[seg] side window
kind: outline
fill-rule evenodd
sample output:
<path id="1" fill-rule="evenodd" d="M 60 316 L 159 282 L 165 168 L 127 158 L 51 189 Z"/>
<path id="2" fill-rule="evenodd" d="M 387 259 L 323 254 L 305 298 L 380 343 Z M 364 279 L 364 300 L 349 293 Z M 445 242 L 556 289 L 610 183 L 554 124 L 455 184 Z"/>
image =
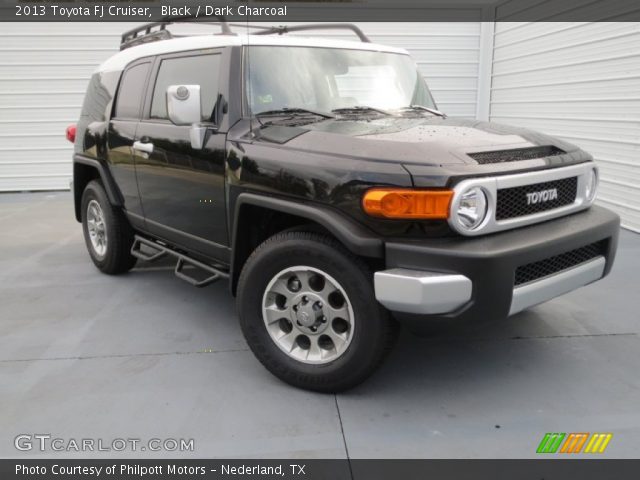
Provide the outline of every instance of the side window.
<path id="1" fill-rule="evenodd" d="M 168 119 L 166 96 L 166 89 L 172 85 L 201 85 L 201 108 L 202 120 L 206 121 L 211 120 L 215 103 L 219 92 L 218 75 L 221 55 L 217 54 L 208 54 L 162 60 L 159 69 L 154 89 L 150 117 L 157 119 Z"/>
<path id="2" fill-rule="evenodd" d="M 140 115 L 141 102 L 144 95 L 144 90 L 146 78 L 150 68 L 151 63 L 142 63 L 134 66 L 126 70 L 120 83 L 120 87 L 117 96 L 114 117 L 129 119 L 138 119 Z"/>

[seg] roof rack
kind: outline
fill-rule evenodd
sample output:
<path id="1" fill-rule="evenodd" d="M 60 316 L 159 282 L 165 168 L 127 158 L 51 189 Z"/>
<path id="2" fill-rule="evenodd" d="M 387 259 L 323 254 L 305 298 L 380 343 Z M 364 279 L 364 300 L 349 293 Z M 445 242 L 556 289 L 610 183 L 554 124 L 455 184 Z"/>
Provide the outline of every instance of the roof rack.
<path id="1" fill-rule="evenodd" d="M 209 25 L 219 25 L 221 28 L 221 34 L 226 35 L 234 35 L 224 17 L 220 16 L 212 16 L 220 21 L 216 22 L 203 22 L 197 21 L 196 17 L 190 16 L 182 17 L 164 17 L 161 21 L 144 24 L 138 27 L 123 33 L 121 39 L 120 50 L 150 42 L 182 37 L 183 36 L 173 34 L 165 28 L 169 25 L 176 24 L 195 23 Z"/>
<path id="2" fill-rule="evenodd" d="M 260 30 L 253 35 L 281 35 L 292 32 L 314 30 L 334 30 L 338 29 L 351 31 L 357 35 L 362 42 L 371 43 L 370 39 L 356 25 L 347 23 L 333 23 L 307 24 L 290 26 L 284 25 L 276 27 L 271 27 L 252 24 L 227 23 L 222 16 L 214 16 L 219 22 L 201 22 L 199 18 L 188 16 L 186 17 L 165 17 L 161 21 L 144 24 L 136 28 L 123 33 L 121 37 L 120 50 L 150 42 L 183 37 L 185 35 L 175 35 L 166 29 L 167 25 L 191 23 L 220 26 L 222 35 L 236 35 L 229 27 L 234 26 L 245 28 L 251 28 Z"/>
<path id="3" fill-rule="evenodd" d="M 356 34 L 362 42 L 371 43 L 370 39 L 364 34 L 360 28 L 353 24 L 347 23 L 323 23 L 319 24 L 312 24 L 289 26 L 284 25 L 277 27 L 267 27 L 251 26 L 255 28 L 262 28 L 262 31 L 255 33 L 255 35 L 265 35 L 276 34 L 280 35 L 296 31 L 317 30 L 334 30 L 336 29 L 349 30 Z"/>

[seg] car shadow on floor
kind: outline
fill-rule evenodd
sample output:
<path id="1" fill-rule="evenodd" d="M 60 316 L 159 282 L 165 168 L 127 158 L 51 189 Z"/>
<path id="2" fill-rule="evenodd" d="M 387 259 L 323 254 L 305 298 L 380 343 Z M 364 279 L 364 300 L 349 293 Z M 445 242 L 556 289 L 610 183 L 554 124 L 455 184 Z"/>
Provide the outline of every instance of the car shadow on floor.
<path id="1" fill-rule="evenodd" d="M 408 383 L 417 384 L 429 378 L 451 378 L 460 374 L 460 370 L 464 369 L 471 375 L 484 376 L 491 375 L 497 364 L 507 366 L 526 361 L 530 363 L 536 361 L 535 348 L 529 345 L 524 358 L 519 358 L 522 350 L 512 348 L 511 343 L 534 338 L 557 337 L 562 335 L 562 328 L 553 327 L 553 322 L 549 322 L 549 308 L 530 310 L 506 319 L 483 322 L 479 325 L 469 325 L 452 328 L 443 327 L 428 336 L 417 336 L 403 328 L 395 346 L 379 373 L 356 390 L 363 389 L 369 394 L 390 388 L 388 384 Z M 215 344 L 216 336 L 223 331 L 225 336 L 231 334 L 236 342 L 248 350 L 239 329 L 234 299 L 229 292 L 227 283 L 223 281 L 203 289 L 196 289 L 172 276 L 173 264 L 169 259 L 151 264 L 141 262 L 130 274 L 136 282 L 153 282 L 156 298 L 161 302 L 166 302 L 165 309 L 175 309 L 174 316 L 181 316 L 175 321 L 186 322 L 191 326 L 182 325 L 182 329 L 193 328 L 198 331 L 208 332 L 202 343 Z M 190 314 L 179 314 L 180 306 L 185 302 L 191 302 Z"/>

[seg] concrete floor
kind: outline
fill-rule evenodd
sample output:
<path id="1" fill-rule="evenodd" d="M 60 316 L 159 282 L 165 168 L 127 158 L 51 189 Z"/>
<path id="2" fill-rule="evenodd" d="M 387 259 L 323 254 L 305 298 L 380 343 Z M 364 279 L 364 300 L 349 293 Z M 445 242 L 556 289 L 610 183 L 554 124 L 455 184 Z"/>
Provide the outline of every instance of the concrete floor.
<path id="1" fill-rule="evenodd" d="M 637 458 L 640 441 L 640 236 L 624 231 L 614 272 L 605 280 L 494 325 L 472 331 L 422 339 L 404 333 L 386 364 L 372 379 L 352 391 L 337 396 L 303 392 L 280 382 L 263 369 L 247 348 L 237 323 L 234 302 L 224 283 L 198 290 L 175 278 L 167 268 L 138 268 L 125 276 L 111 277 L 98 273 L 86 253 L 80 226 L 74 219 L 69 193 L 0 194 L 0 457 L 47 456 L 36 452 L 17 452 L 12 443 L 16 435 L 46 433 L 63 438 L 194 438 L 195 452 L 147 453 L 143 456 L 195 457 L 448 458 L 532 458 L 545 432 L 613 432 L 613 438 L 604 456 L 611 458 Z M 141 453 L 94 453 L 98 457 L 140 457 Z"/>

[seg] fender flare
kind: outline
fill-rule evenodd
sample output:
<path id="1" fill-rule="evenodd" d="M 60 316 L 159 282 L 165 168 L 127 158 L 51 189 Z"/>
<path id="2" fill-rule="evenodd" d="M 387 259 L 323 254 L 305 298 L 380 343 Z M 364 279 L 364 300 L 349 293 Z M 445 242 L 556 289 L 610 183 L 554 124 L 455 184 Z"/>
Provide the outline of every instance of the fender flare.
<path id="1" fill-rule="evenodd" d="M 103 163 L 96 159 L 84 156 L 76 153 L 73 158 L 74 164 L 74 177 L 73 188 L 75 211 L 76 219 L 80 222 L 80 201 L 82 194 L 79 183 L 76 178 L 75 165 L 78 164 L 85 165 L 94 168 L 98 173 L 98 175 L 102 182 L 111 205 L 118 207 L 122 207 L 124 203 L 122 195 L 106 166 Z"/>
<path id="2" fill-rule="evenodd" d="M 384 244 L 383 240 L 358 223 L 336 210 L 329 207 L 305 202 L 298 200 L 291 200 L 275 197 L 244 192 L 240 194 L 236 199 L 233 218 L 233 224 L 231 225 L 232 237 L 231 245 L 232 249 L 231 264 L 231 287 L 233 291 L 239 274 L 236 258 L 238 235 L 238 229 L 241 220 L 240 213 L 244 206 L 255 206 L 297 216 L 313 222 L 323 227 L 349 250 L 359 256 L 378 258 L 384 258 Z"/>

